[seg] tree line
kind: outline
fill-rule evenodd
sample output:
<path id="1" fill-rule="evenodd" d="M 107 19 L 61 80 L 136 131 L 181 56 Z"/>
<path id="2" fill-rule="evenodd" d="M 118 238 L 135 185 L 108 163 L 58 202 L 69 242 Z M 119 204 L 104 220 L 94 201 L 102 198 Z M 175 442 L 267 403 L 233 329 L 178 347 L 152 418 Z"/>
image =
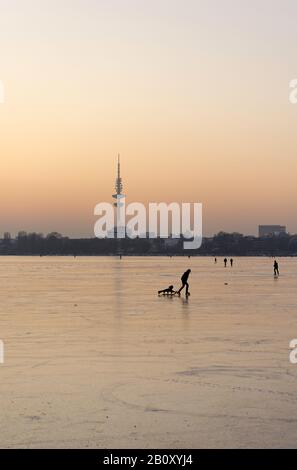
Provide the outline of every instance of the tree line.
<path id="1" fill-rule="evenodd" d="M 183 237 L 178 239 L 148 238 L 137 238 L 133 239 L 127 238 L 120 240 L 108 238 L 104 239 L 92 238 L 69 238 L 57 232 L 52 232 L 46 235 L 39 233 L 29 233 L 22 231 L 13 239 L 7 231 L 0 241 L 0 255 L 37 255 L 41 256 L 56 255 L 70 255 L 75 256 L 84 255 L 88 256 L 95 255 L 113 255 L 117 254 L 130 255 L 167 255 L 171 256 L 178 255 L 190 256 L 195 255 L 228 256 L 297 256 L 297 235 L 282 234 L 282 235 L 259 238 L 238 233 L 232 233 L 220 232 L 212 237 L 205 237 L 201 247 L 196 250 L 183 250 Z"/>

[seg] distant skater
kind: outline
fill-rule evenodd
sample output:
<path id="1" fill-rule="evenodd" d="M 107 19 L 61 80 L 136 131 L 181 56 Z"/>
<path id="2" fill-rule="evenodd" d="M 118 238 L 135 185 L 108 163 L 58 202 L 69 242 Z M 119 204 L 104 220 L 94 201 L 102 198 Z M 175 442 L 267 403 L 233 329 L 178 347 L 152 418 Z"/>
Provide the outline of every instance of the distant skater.
<path id="1" fill-rule="evenodd" d="M 274 264 L 274 276 L 279 276 L 279 265 L 277 261 L 275 259 Z"/>
<path id="2" fill-rule="evenodd" d="M 171 284 L 168 288 L 161 290 L 158 291 L 159 296 L 161 294 L 172 294 L 172 295 L 176 293 L 174 290 L 174 286 L 172 285 Z"/>
<path id="3" fill-rule="evenodd" d="M 227 261 L 228 261 L 226 257 L 224 260 L 224 264 L 225 268 L 227 265 Z"/>
<path id="4" fill-rule="evenodd" d="M 184 289 L 182 288 L 186 287 L 186 296 L 188 296 L 190 295 L 189 290 L 188 278 L 191 272 L 191 269 L 188 269 L 182 276 L 181 278 L 182 284 L 181 288 L 178 290 L 177 294 L 181 295 L 180 294 L 180 292 Z"/>
<path id="5" fill-rule="evenodd" d="M 233 267 L 233 263 L 234 261 L 231 257 L 230 262 L 231 267 Z"/>

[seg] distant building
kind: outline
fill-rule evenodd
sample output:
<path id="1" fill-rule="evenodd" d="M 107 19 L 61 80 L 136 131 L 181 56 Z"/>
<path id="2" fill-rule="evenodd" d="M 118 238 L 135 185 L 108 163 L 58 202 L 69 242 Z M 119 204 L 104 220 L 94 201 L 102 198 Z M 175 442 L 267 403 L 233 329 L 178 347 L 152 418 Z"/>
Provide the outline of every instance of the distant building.
<path id="1" fill-rule="evenodd" d="M 280 236 L 278 235 L 285 234 L 286 234 L 286 226 L 276 225 L 259 225 L 259 237 Z"/>
<path id="2" fill-rule="evenodd" d="M 163 241 L 165 248 L 172 248 L 178 246 L 178 245 L 180 241 L 178 238 L 174 238 L 168 237 L 170 238 L 164 238 L 164 241 Z"/>

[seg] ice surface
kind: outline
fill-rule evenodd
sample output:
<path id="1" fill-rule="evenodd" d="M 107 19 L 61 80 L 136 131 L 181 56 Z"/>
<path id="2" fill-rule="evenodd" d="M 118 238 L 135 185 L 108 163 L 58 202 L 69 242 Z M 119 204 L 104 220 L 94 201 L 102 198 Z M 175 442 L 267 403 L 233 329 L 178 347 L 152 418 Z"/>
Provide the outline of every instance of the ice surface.
<path id="1" fill-rule="evenodd" d="M 216 266 L 211 258 L 118 258 L 0 257 L 0 337 L 5 343 L 5 362 L 0 367 L 1 428 L 0 447 L 44 448 L 129 447 L 185 448 L 216 447 L 297 447 L 297 365 L 289 363 L 289 341 L 297 336 L 297 259 L 279 259 L 281 275 L 278 280 L 273 277 L 273 260 L 268 258 L 235 258 L 234 268 L 224 268 L 221 258 Z M 180 284 L 180 277 L 187 268 L 191 268 L 190 285 L 191 297 L 157 297 L 157 290 L 172 284 L 177 288 Z"/>

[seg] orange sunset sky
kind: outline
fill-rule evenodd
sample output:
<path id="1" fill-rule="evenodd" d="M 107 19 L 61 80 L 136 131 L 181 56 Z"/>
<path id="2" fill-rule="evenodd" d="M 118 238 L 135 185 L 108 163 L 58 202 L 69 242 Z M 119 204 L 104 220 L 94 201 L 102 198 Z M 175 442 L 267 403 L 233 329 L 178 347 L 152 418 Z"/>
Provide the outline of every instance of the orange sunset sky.
<path id="1" fill-rule="evenodd" d="M 256 234 L 258 224 L 285 224 L 291 233 L 297 232 L 296 208 L 297 194 L 297 106 L 289 103 L 289 81 L 297 76 L 297 2 L 266 0 L 145 0 L 0 0 L 0 78 L 5 88 L 5 102 L 0 105 L 0 152 L 1 156 L 0 189 L 1 232 L 9 231 L 13 234 L 20 230 L 47 232 L 55 230 L 70 236 L 92 236 L 95 219 L 92 211 L 98 202 L 111 200 L 116 168 L 116 155 L 121 154 L 123 180 L 128 202 L 203 202 L 204 235 L 209 235 L 221 230 Z"/>

